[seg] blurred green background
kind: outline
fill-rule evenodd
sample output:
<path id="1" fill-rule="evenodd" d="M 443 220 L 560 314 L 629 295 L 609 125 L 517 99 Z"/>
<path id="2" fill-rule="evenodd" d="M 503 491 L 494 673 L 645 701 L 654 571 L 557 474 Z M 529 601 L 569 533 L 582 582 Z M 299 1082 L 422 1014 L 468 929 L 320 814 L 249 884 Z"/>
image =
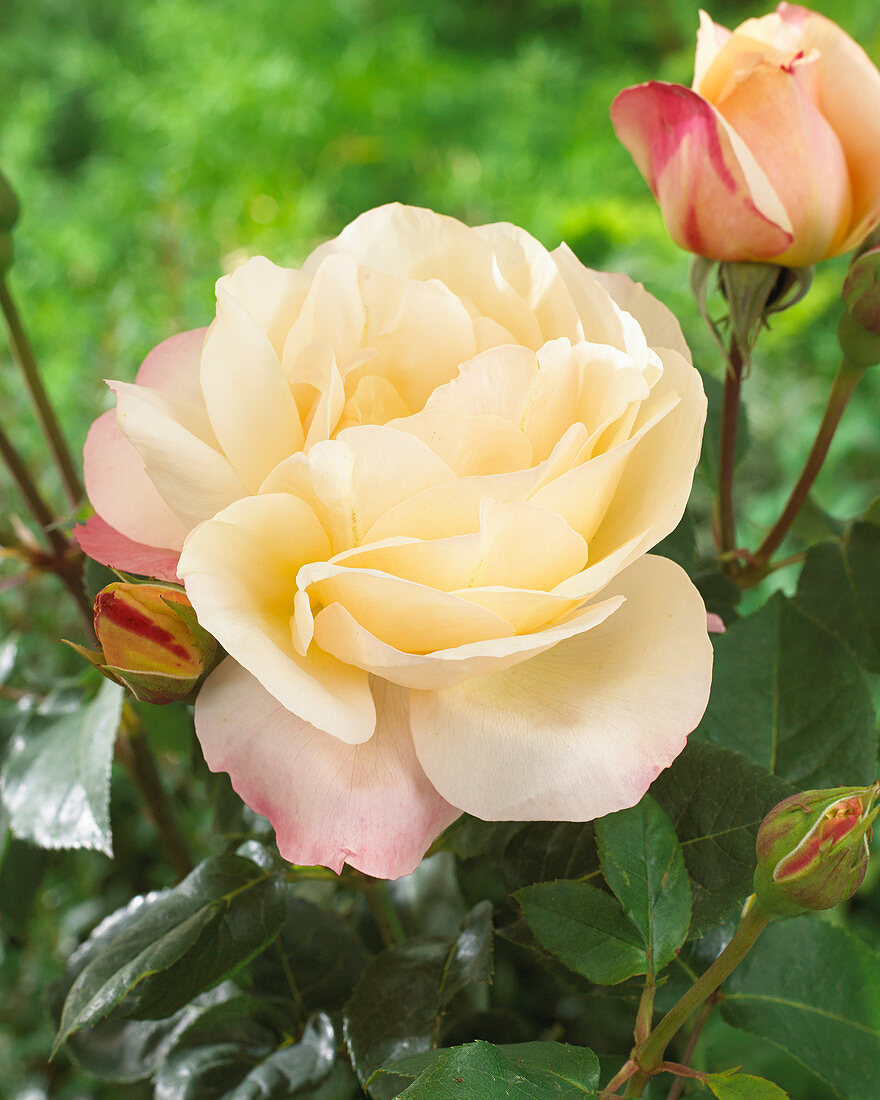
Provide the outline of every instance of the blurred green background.
<path id="1" fill-rule="evenodd" d="M 524 226 L 550 248 L 564 238 L 589 265 L 628 272 L 674 309 L 703 369 L 720 376 L 718 356 L 686 289 L 689 258 L 670 242 L 649 191 L 610 127 L 608 106 L 619 89 L 651 77 L 690 83 L 698 5 L 685 0 L 432 0 L 0 0 L 0 164 L 23 200 L 11 281 L 71 446 L 79 453 L 91 419 L 111 403 L 102 378 L 131 378 L 148 349 L 170 334 L 211 320 L 214 280 L 247 255 L 262 254 L 292 266 L 364 209 L 392 200 L 426 205 L 473 223 L 507 219 Z M 805 302 L 776 320 L 761 344 L 746 392 L 753 446 L 739 474 L 739 491 L 749 502 L 741 539 L 752 545 L 776 514 L 811 441 L 837 362 L 835 331 L 845 259 L 823 265 Z M 39 993 L 92 914 L 86 884 L 62 875 L 41 905 L 46 941 L 17 974 L 0 1023 L 19 1035 L 0 1042 L 0 1094 L 5 1096 L 32 1061 L 42 1065 L 49 1031 Z M 842 519 L 857 514 L 874 499 L 880 458 L 880 371 L 863 380 L 816 488 L 820 505 Z M 77 630 L 73 615 L 51 581 L 0 591 L 0 643 L 10 631 L 21 631 L 45 661 L 46 638 Z M 4 338 L 0 335 L 0 417 L 59 510 L 63 497 L 33 422 Z M 821 7 L 880 61 L 877 0 L 836 0 Z M 0 470 L 0 543 L 9 537 L 12 513 L 24 513 L 17 492 Z M 729 26 L 768 8 L 723 0 L 710 13 Z M 102 858 L 90 856 L 58 866 L 81 869 Z M 705 488 L 696 509 L 707 512 Z"/>

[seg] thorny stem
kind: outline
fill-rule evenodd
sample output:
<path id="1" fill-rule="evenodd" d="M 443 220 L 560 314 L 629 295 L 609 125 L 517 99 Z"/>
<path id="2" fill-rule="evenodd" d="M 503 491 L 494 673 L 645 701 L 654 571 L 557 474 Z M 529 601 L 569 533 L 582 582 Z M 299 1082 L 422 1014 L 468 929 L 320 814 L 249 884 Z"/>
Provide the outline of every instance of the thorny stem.
<path id="1" fill-rule="evenodd" d="M 13 355 L 21 370 L 42 430 L 59 470 L 67 497 L 73 507 L 78 509 L 83 497 L 83 488 L 76 468 L 47 395 L 40 376 L 33 351 L 5 278 L 0 278 L 0 305 L 8 327 Z"/>
<path id="2" fill-rule="evenodd" d="M 180 880 L 193 869 L 193 862 L 186 840 L 176 824 L 167 795 L 162 785 L 154 757 L 140 727 L 140 721 L 127 700 L 123 705 L 123 715 L 117 745 L 117 751 L 129 770 L 143 797 L 149 814 L 157 830 L 166 859 Z"/>
<path id="3" fill-rule="evenodd" d="M 728 360 L 724 381 L 719 454 L 719 476 L 717 510 L 717 527 L 716 538 L 720 556 L 729 555 L 736 545 L 736 527 L 734 510 L 733 489 L 736 443 L 739 417 L 741 384 L 744 365 L 742 354 L 735 336 L 731 336 Z M 728 572 L 733 573 L 737 570 L 737 563 L 731 556 L 726 567 Z"/>
<path id="4" fill-rule="evenodd" d="M 850 397 L 863 373 L 863 368 L 854 366 L 844 359 L 841 364 L 834 381 L 820 426 L 799 478 L 780 516 L 754 555 L 754 571 L 763 571 L 775 550 L 779 547 L 804 503 L 826 457 L 832 440 Z"/>

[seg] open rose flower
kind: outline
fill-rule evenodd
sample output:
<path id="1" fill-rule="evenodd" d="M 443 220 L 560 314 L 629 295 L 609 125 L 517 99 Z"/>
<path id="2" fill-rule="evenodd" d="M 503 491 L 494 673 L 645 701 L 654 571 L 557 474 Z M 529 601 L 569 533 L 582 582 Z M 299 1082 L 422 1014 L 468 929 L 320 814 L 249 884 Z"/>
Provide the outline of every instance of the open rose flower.
<path id="1" fill-rule="evenodd" d="M 78 534 L 89 555 L 121 568 L 182 581 L 200 622 L 230 654 L 203 685 L 196 706 L 196 729 L 210 768 L 226 771 L 245 802 L 272 821 L 285 858 L 392 877 L 411 871 L 435 836 L 464 810 L 486 819 L 589 819 L 634 803 L 681 749 L 706 707 L 712 663 L 705 611 L 698 593 L 679 566 L 645 552 L 675 527 L 683 513 L 700 447 L 706 405 L 701 383 L 672 314 L 627 277 L 591 274 L 564 245 L 550 254 L 524 231 L 505 223 L 473 229 L 425 210 L 392 205 L 366 213 L 294 271 L 254 258 L 217 283 L 217 316 L 209 328 L 172 337 L 149 354 L 133 384 L 111 383 L 118 407 L 95 421 L 86 444 L 86 480 L 97 513 Z"/>
<path id="2" fill-rule="evenodd" d="M 682 248 L 719 261 L 771 261 L 788 267 L 804 266 L 849 250 L 864 238 L 880 217 L 880 74 L 862 49 L 831 20 L 797 5 L 781 3 L 774 14 L 747 20 L 731 33 L 701 12 L 692 89 L 656 81 L 626 89 L 613 101 L 612 118 L 616 131 L 658 199 L 671 235 Z"/>

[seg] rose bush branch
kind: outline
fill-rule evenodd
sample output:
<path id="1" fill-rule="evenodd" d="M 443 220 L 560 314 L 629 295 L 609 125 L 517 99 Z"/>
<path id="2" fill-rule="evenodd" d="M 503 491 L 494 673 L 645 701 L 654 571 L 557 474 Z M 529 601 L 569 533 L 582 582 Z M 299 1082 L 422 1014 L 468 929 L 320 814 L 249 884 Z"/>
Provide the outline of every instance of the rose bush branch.
<path id="1" fill-rule="evenodd" d="M 851 396 L 865 369 L 852 364 L 844 358 L 835 378 L 819 428 L 800 475 L 779 518 L 770 530 L 753 556 L 753 565 L 745 573 L 745 578 L 762 576 L 773 554 L 783 542 L 800 510 L 803 506 L 827 456 L 832 441 Z"/>
<path id="2" fill-rule="evenodd" d="M 733 491 L 736 447 L 744 360 L 736 337 L 732 335 L 729 348 L 729 362 L 725 371 L 722 408 L 719 459 L 718 506 L 717 522 L 718 526 L 717 538 L 719 551 L 723 559 L 736 548 L 736 526 Z M 732 569 L 735 563 L 730 560 L 729 564 Z"/>

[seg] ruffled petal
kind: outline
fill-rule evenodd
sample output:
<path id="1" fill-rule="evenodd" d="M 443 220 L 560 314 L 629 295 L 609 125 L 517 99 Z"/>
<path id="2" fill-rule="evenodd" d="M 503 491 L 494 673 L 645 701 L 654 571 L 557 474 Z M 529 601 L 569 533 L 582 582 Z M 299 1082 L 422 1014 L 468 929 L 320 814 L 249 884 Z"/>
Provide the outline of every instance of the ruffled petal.
<path id="1" fill-rule="evenodd" d="M 156 389 L 173 397 L 198 404 L 204 404 L 199 378 L 201 355 L 208 327 L 181 332 L 167 339 L 155 347 L 146 357 L 136 375 L 136 384 Z"/>
<path id="2" fill-rule="evenodd" d="M 146 473 L 143 460 L 118 427 L 115 411 L 111 410 L 97 418 L 90 428 L 84 448 L 84 477 L 87 496 L 98 514 L 113 528 L 135 543 L 179 550 L 188 531 L 164 501 Z"/>
<path id="3" fill-rule="evenodd" d="M 178 569 L 201 625 L 218 639 L 229 654 L 252 673 L 273 696 L 302 719 L 344 741 L 355 743 L 370 739 L 376 718 L 365 674 L 313 648 L 305 656 L 298 652 L 292 623 L 297 571 L 306 562 L 328 558 L 330 541 L 309 505 L 297 498 L 279 494 L 243 498 L 194 530 L 186 541 Z M 301 638 L 302 626 L 297 624 L 297 636 Z"/>
<path id="4" fill-rule="evenodd" d="M 471 679 L 452 689 L 413 692 L 411 710 L 413 735 L 419 760 L 438 791 L 465 811 L 487 820 L 588 820 L 637 803 L 658 773 L 675 759 L 707 707 L 713 658 L 702 599 L 682 569 L 665 559 L 645 556 L 618 577 L 605 592 L 625 597 L 626 602 L 601 624 L 509 670 Z"/>
<path id="5" fill-rule="evenodd" d="M 235 789 L 252 809 L 268 818 L 275 829 L 280 855 L 296 864 L 328 866 L 339 874 L 346 863 L 367 874 L 392 879 L 413 872 L 433 839 L 461 813 L 440 797 L 424 775 L 414 753 L 408 719 L 408 692 L 380 681 L 372 683 L 378 719 L 374 736 L 366 744 L 346 745 L 290 713 L 233 659 L 226 659 L 210 677 L 197 697 L 195 727 L 210 769 L 228 772 Z"/>

